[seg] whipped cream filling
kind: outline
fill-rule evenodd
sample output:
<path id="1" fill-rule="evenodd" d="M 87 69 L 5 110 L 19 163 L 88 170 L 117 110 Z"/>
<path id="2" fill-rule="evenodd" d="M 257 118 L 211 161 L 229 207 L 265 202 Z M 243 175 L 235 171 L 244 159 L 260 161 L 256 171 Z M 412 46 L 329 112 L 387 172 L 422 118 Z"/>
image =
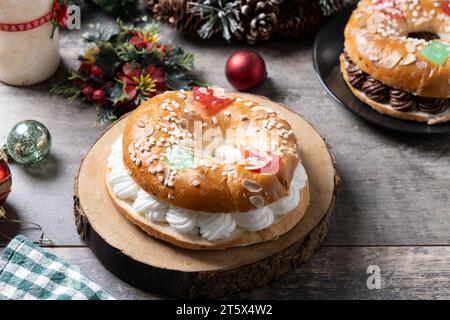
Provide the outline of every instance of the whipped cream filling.
<path id="1" fill-rule="evenodd" d="M 123 162 L 122 143 L 123 138 L 121 135 L 113 145 L 107 165 L 111 170 L 108 176 L 108 182 L 115 196 L 123 200 L 131 201 L 135 215 L 139 215 L 152 222 L 159 223 L 167 223 L 173 230 L 185 234 L 198 235 L 209 241 L 224 240 L 230 238 L 236 229 L 240 228 L 247 231 L 257 231 L 269 227 L 282 216 L 290 212 L 299 205 L 302 191 L 306 185 L 307 176 L 304 168 L 300 163 L 295 171 L 288 195 L 269 205 L 251 211 L 239 213 L 210 213 L 191 210 L 173 206 L 157 199 L 142 189 L 132 178 L 129 172 L 125 167 Z"/>

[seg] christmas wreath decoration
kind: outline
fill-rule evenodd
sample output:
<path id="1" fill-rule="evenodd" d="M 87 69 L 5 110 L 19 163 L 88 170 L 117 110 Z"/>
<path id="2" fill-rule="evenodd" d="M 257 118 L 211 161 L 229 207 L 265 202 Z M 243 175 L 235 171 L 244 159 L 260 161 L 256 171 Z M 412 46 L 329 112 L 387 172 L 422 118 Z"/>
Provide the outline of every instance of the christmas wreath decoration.
<path id="1" fill-rule="evenodd" d="M 196 85 L 202 85 L 191 72 L 194 67 L 194 54 L 185 52 L 182 48 L 161 43 L 158 25 L 154 23 L 148 23 L 141 27 L 133 25 L 128 25 L 118 20 L 118 30 L 111 34 L 97 26 L 96 32 L 85 34 L 83 39 L 93 44 L 86 52 L 79 57 L 80 63 L 78 68 L 70 71 L 61 82 L 57 83 L 52 89 L 52 93 L 67 96 L 69 102 L 86 102 L 96 105 L 99 111 L 97 120 L 102 123 L 114 120 L 119 116 L 134 109 L 144 101 L 167 90 L 189 89 Z"/>
<path id="2" fill-rule="evenodd" d="M 326 17 L 338 11 L 352 0 L 204 0 L 147 0 L 147 8 L 152 11 L 156 20 L 166 23 L 174 27 L 179 31 L 189 36 L 197 36 L 206 39 L 218 34 L 228 41 L 234 38 L 253 44 L 263 40 L 267 40 L 275 35 L 286 37 L 296 37 L 314 32 L 324 21 Z"/>

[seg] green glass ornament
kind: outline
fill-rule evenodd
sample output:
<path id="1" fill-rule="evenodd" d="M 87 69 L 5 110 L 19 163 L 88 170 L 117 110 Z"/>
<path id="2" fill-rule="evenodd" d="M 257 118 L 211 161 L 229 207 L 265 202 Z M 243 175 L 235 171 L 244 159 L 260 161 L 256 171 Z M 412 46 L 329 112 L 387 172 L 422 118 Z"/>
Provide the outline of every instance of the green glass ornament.
<path id="1" fill-rule="evenodd" d="M 9 133 L 6 141 L 5 150 L 10 157 L 19 164 L 28 165 L 36 164 L 42 161 L 50 152 L 52 142 L 50 133 L 46 127 L 40 122 L 32 120 L 28 120 L 17 123 Z"/>

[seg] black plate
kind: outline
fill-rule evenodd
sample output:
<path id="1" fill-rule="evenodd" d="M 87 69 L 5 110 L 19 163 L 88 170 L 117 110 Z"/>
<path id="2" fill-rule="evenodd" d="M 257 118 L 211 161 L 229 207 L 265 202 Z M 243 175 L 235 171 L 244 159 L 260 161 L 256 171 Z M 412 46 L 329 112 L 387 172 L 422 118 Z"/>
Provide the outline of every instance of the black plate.
<path id="1" fill-rule="evenodd" d="M 339 64 L 339 55 L 342 53 L 344 40 L 344 29 L 352 11 L 352 8 L 337 15 L 325 24 L 319 32 L 316 37 L 313 49 L 313 57 L 314 67 L 320 82 L 328 93 L 340 104 L 361 117 L 367 121 L 379 126 L 393 130 L 414 133 L 450 133 L 450 123 L 435 125 L 430 126 L 426 124 L 393 118 L 379 113 L 355 97 L 346 84 L 341 74 Z"/>

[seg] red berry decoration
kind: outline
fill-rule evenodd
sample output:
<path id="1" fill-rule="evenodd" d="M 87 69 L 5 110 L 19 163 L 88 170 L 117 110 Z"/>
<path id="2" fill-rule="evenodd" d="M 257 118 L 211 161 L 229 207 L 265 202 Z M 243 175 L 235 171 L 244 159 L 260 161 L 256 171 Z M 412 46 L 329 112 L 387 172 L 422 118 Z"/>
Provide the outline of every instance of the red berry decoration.
<path id="1" fill-rule="evenodd" d="M 445 13 L 449 16 L 450 16 L 450 0 L 444 0 L 442 3 L 442 8 Z"/>
<path id="2" fill-rule="evenodd" d="M 85 73 L 89 73 L 91 70 L 91 64 L 89 63 L 81 63 L 79 69 L 79 71 Z"/>
<path id="3" fill-rule="evenodd" d="M 91 98 L 91 96 L 94 90 L 92 86 L 87 85 L 87 86 L 84 87 L 82 91 L 85 96 L 89 98 Z"/>
<path id="4" fill-rule="evenodd" d="M 243 91 L 252 89 L 259 85 L 267 76 L 265 63 L 262 57 L 256 52 L 247 50 L 240 50 L 231 55 L 226 64 L 226 76 L 231 85 L 238 90 Z"/>
<path id="5" fill-rule="evenodd" d="M 98 65 L 92 65 L 90 70 L 92 75 L 96 77 L 101 77 L 103 73 L 101 69 Z"/>
<path id="6" fill-rule="evenodd" d="M 105 92 L 102 90 L 94 90 L 92 94 L 92 98 L 95 100 L 102 100 L 105 96 Z"/>
<path id="7" fill-rule="evenodd" d="M 5 202 L 11 190 L 11 186 L 12 182 L 11 175 L 8 165 L 5 160 L 0 157 L 0 207 Z"/>

